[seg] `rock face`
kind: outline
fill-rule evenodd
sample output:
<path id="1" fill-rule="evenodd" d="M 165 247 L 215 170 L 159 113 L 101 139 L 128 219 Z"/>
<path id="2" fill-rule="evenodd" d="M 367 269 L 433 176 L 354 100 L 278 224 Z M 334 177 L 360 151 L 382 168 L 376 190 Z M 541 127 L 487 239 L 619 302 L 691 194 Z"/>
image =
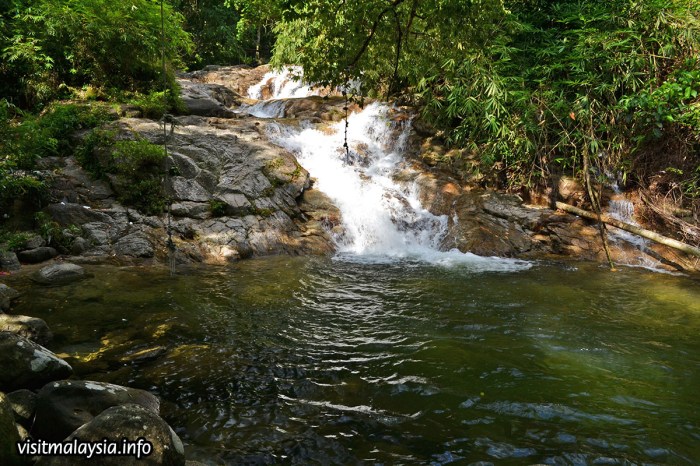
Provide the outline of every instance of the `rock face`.
<path id="1" fill-rule="evenodd" d="M 15 423 L 13 411 L 10 403 L 5 394 L 0 391 L 0 464 L 10 466 L 24 464 L 22 458 L 17 454 L 15 445 L 19 438 L 17 427 Z"/>
<path id="2" fill-rule="evenodd" d="M 107 408 L 132 403 L 139 405 L 155 415 L 159 413 L 160 404 L 158 399 L 153 395 L 145 391 L 102 382 L 64 380 L 48 383 L 39 391 L 36 406 L 36 418 L 32 432 L 36 437 L 53 441 L 59 441 L 64 439 L 80 426 L 90 421 Z"/>
<path id="3" fill-rule="evenodd" d="M 46 285 L 59 285 L 78 281 L 82 279 L 87 278 L 87 274 L 84 268 L 75 264 L 67 263 L 57 263 L 43 268 L 36 272 L 32 278 L 38 283 Z"/>
<path id="4" fill-rule="evenodd" d="M 17 315 L 3 315 L 0 315 L 0 331 L 8 331 L 33 341 L 41 345 L 47 344 L 52 339 L 52 334 L 48 326 L 45 321 L 39 318 Z"/>
<path id="5" fill-rule="evenodd" d="M 124 465 L 143 466 L 184 466 L 185 462 L 184 449 L 181 441 L 172 429 L 160 417 L 144 407 L 134 404 L 128 404 L 109 408 L 78 429 L 65 440 L 69 441 L 76 437 L 83 441 L 101 441 L 105 438 L 118 441 L 124 438 L 135 440 L 142 438 L 152 443 L 152 450 L 149 455 L 139 458 L 132 456 L 108 456 L 100 457 L 99 464 L 107 466 L 120 466 Z M 77 457 L 43 457 L 35 464 L 39 465 L 64 466 L 95 464 L 95 459 L 89 459 Z"/>
<path id="6" fill-rule="evenodd" d="M 10 391 L 22 388 L 39 388 L 48 382 L 68 378 L 73 372 L 70 365 L 45 348 L 30 340 L 10 332 L 0 331 L 0 366 L 2 370 L 0 374 L 0 391 Z"/>

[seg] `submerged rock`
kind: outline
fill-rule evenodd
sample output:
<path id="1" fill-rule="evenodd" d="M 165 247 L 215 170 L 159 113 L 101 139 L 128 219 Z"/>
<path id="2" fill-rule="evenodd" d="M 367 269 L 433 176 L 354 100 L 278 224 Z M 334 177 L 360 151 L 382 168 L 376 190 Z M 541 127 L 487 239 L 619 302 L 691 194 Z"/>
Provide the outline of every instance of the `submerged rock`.
<path id="1" fill-rule="evenodd" d="M 107 466 L 115 465 L 152 466 L 185 466 L 184 446 L 178 436 L 163 419 L 151 411 L 137 404 L 126 404 L 107 409 L 71 434 L 66 440 L 69 441 L 76 437 L 83 441 L 91 441 L 98 442 L 104 439 L 119 441 L 124 438 L 134 441 L 141 438 L 151 443 L 152 449 L 149 455 L 138 458 L 134 456 L 101 456 L 98 463 Z M 48 465 L 55 466 L 91 465 L 95 463 L 95 459 L 89 459 L 78 457 L 43 457 L 35 464 L 44 466 Z"/>
<path id="2" fill-rule="evenodd" d="M 52 338 L 52 334 L 48 326 L 44 320 L 34 317 L 18 315 L 3 315 L 0 315 L 0 331 L 8 331 L 29 339 L 39 344 L 44 345 L 48 343 Z"/>
<path id="3" fill-rule="evenodd" d="M 66 362 L 44 347 L 28 339 L 7 331 L 0 331 L 0 373 L 0 390 L 11 391 L 23 388 L 35 388 L 43 386 L 48 382 L 68 378 L 73 372 L 71 366 Z"/>
<path id="4" fill-rule="evenodd" d="M 38 283 L 46 285 L 59 285 L 74 282 L 88 277 L 84 268 L 75 264 L 69 263 L 58 263 L 42 268 L 31 277 Z"/>
<path id="5" fill-rule="evenodd" d="M 83 424 L 89 422 L 96 416 L 108 408 L 134 402 L 157 416 L 161 405 L 158 398 L 146 391 L 102 382 L 66 380 L 47 384 L 38 392 L 36 411 L 36 419 L 32 433 L 43 439 L 55 441 L 62 440 Z"/>

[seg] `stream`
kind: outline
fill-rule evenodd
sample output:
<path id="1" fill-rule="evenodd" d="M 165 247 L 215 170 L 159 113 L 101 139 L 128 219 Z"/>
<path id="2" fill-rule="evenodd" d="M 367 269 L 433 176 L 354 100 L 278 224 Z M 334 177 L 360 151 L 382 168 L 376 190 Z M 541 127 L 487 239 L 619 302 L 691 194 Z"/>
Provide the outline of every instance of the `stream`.
<path id="1" fill-rule="evenodd" d="M 344 163 L 343 122 L 324 128 L 270 122 L 270 138 L 292 152 L 342 213 L 343 232 L 335 237 L 338 253 L 332 257 L 271 257 L 240 261 L 225 267 L 180 266 L 172 277 L 165 267 L 88 266 L 92 278 L 66 286 L 37 289 L 24 275 L 7 281 L 24 294 L 13 312 L 43 318 L 56 335 L 50 348 L 72 364 L 78 378 L 105 381 L 148 390 L 162 398 L 162 415 L 184 440 L 188 458 L 211 464 L 385 464 L 561 465 L 700 464 L 700 414 L 697 391 L 700 384 L 700 292 L 697 279 L 625 267 L 614 273 L 595 263 L 532 261 L 486 257 L 440 248 L 449 218 L 433 215 L 421 206 L 413 186 L 397 182 L 395 174 L 405 168 L 401 153 L 410 121 L 389 121 L 387 105 L 373 104 L 351 117 L 348 137 L 353 163 Z M 274 100 L 251 105 L 248 112 L 260 118 L 281 117 L 285 102 Z M 307 95 L 310 88 L 287 82 L 274 84 L 279 97 Z"/>
<path id="2" fill-rule="evenodd" d="M 340 258 L 277 257 L 242 261 L 226 268 L 181 269 L 172 278 L 166 269 L 91 266 L 94 277 L 81 283 L 46 289 L 18 303 L 15 312 L 44 318 L 57 336 L 50 348 L 67 356 L 80 378 L 106 381 L 150 390 L 163 400 L 162 414 L 186 443 L 188 456 L 215 464 L 398 464 L 675 464 L 696 464 L 700 454 L 700 413 L 697 409 L 697 388 L 700 384 L 700 286 L 691 279 L 627 267 L 614 274 L 595 264 L 538 262 L 526 270 L 480 271 L 464 263 L 437 265 L 406 259 L 378 264 Z M 158 346 L 166 352 L 152 359 L 129 360 L 131 354 Z M 33 284 L 20 281 L 12 285 L 31 296 Z"/>

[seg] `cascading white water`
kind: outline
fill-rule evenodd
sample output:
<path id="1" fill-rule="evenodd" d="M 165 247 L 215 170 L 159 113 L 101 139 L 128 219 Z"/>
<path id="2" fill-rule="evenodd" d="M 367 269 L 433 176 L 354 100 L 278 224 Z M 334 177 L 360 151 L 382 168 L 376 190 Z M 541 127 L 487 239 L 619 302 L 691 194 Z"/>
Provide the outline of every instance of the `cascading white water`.
<path id="1" fill-rule="evenodd" d="M 269 98 L 276 99 L 306 97 L 314 94 L 311 86 L 303 82 L 303 71 L 301 67 L 293 66 L 284 68 L 280 71 L 271 71 L 265 74 L 262 79 L 258 84 L 251 86 L 248 90 L 248 96 L 253 99 L 263 100 L 262 90 L 264 86 L 270 85 L 272 93 Z"/>
<path id="2" fill-rule="evenodd" d="M 351 153 L 351 164 L 346 163 L 346 155 L 343 147 L 345 122 L 339 122 L 322 131 L 309 124 L 296 128 L 277 123 L 269 126 L 270 136 L 274 142 L 294 153 L 301 164 L 316 179 L 315 188 L 327 194 L 341 211 L 344 233 L 336 239 L 341 257 L 352 260 L 382 262 L 405 258 L 444 264 L 461 263 L 473 270 L 507 271 L 529 268 L 531 263 L 519 260 L 482 257 L 456 250 L 440 251 L 440 246 L 447 232 L 448 216 L 436 216 L 425 209 L 418 198 L 416 186 L 395 182 L 395 175 L 405 165 L 403 154 L 411 128 L 410 119 L 395 123 L 388 118 L 390 108 L 387 104 L 373 103 L 349 117 L 348 142 Z M 267 107 L 263 106 L 255 108 L 255 116 L 272 118 L 279 117 L 278 107 Z M 283 73 L 279 79 L 289 79 Z"/>

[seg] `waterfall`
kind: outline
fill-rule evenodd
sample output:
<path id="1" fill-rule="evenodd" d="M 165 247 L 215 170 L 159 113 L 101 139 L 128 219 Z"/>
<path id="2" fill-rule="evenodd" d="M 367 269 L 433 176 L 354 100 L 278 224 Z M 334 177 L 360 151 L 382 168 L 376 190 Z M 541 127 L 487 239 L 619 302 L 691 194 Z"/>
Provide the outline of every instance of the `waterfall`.
<path id="1" fill-rule="evenodd" d="M 435 216 L 422 206 L 418 196 L 418 187 L 413 183 L 396 182 L 396 174 L 407 166 L 403 156 L 411 129 L 411 120 L 393 121 L 388 117 L 392 107 L 381 103 L 373 103 L 349 117 L 348 138 L 351 163 L 346 163 L 346 155 L 343 147 L 345 122 L 338 122 L 322 129 L 306 122 L 294 127 L 277 122 L 268 125 L 268 133 L 272 141 L 295 154 L 299 162 L 315 180 L 314 187 L 328 195 L 341 212 L 344 233 L 335 238 L 340 258 L 368 262 L 381 262 L 408 259 L 444 264 L 464 264 L 472 270 L 508 271 L 529 268 L 531 263 L 519 260 L 483 257 L 454 250 L 441 252 L 440 247 L 447 232 L 448 216 Z M 284 114 L 274 102 L 284 102 L 279 100 L 256 103 L 246 111 L 259 117 L 276 118 Z M 289 75 L 280 74 L 278 79 L 287 80 Z"/>

